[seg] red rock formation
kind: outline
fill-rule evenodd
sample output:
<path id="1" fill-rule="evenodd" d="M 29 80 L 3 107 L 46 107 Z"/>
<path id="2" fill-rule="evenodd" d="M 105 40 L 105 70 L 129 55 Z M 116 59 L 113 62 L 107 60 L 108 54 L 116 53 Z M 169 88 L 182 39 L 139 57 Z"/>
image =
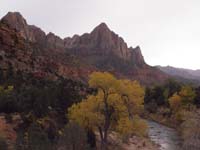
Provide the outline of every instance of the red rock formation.
<path id="1" fill-rule="evenodd" d="M 23 17 L 19 12 L 9 12 L 6 16 L 2 18 L 1 22 L 6 25 L 11 29 L 15 30 L 18 33 L 26 40 L 33 43 L 37 43 L 38 44 L 40 48 L 45 48 L 56 49 L 64 49 L 64 42 L 61 38 L 57 36 L 52 33 L 49 33 L 47 36 L 44 31 L 43 31 L 39 28 L 33 25 L 28 25 L 26 21 Z"/>
<path id="2" fill-rule="evenodd" d="M 46 39 L 47 47 L 52 49 L 59 50 L 64 50 L 64 41 L 59 37 L 52 33 L 48 33 L 50 34 L 47 34 Z"/>
<path id="3" fill-rule="evenodd" d="M 76 35 L 72 38 L 65 38 L 65 47 L 69 49 L 73 49 L 75 52 L 76 53 L 80 55 L 89 54 L 108 55 L 111 53 L 122 59 L 126 60 L 130 60 L 131 56 L 131 52 L 127 46 L 123 39 L 109 29 L 105 23 L 103 23 L 98 26 L 89 34 L 85 34 L 81 36 Z"/>
<path id="4" fill-rule="evenodd" d="M 0 22 L 0 68 L 8 68 L 9 64 L 11 64 L 15 70 L 19 70 L 33 73 L 38 77 L 42 77 L 55 79 L 60 76 L 77 79 L 87 79 L 88 75 L 94 70 L 109 71 L 121 77 L 140 80 L 143 84 L 150 84 L 157 81 L 162 82 L 169 77 L 157 69 L 153 67 L 148 66 L 145 62 L 139 47 L 133 48 L 129 48 L 122 38 L 109 29 L 107 25 L 103 23 L 98 26 L 90 33 L 83 34 L 82 36 L 76 35 L 71 38 L 65 38 L 64 40 L 52 33 L 46 34 L 39 28 L 32 25 L 28 25 L 26 21 L 20 13 L 15 13 L 9 12 Z"/>

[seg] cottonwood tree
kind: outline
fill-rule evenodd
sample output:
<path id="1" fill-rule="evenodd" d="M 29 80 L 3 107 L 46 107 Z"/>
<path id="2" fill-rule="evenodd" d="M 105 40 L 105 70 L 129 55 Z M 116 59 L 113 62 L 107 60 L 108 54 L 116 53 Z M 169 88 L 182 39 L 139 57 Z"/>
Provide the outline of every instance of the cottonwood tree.
<path id="1" fill-rule="evenodd" d="M 193 91 L 192 87 L 188 86 L 183 86 L 180 91 L 180 92 L 177 93 L 177 92 L 172 95 L 168 100 L 170 105 L 171 110 L 172 108 L 173 113 L 177 113 L 177 112 L 185 110 L 189 110 L 193 108 L 194 106 L 194 102 L 195 94 L 196 96 L 194 89 Z"/>
<path id="2" fill-rule="evenodd" d="M 179 124 L 183 123 L 184 121 L 188 119 L 187 116 L 187 114 L 194 110 L 197 107 L 194 104 L 195 92 L 192 87 L 188 86 L 183 86 L 179 92 L 178 93 L 174 93 L 168 100 L 169 100 L 170 107 L 172 111 L 172 115 L 174 115 L 176 122 L 177 120 Z"/>
<path id="3" fill-rule="evenodd" d="M 169 103 L 171 108 L 173 112 L 176 112 L 180 109 L 182 101 L 181 103 L 181 96 L 180 96 L 176 93 L 172 95 L 173 96 L 169 98 Z"/>
<path id="4" fill-rule="evenodd" d="M 90 75 L 89 86 L 92 88 L 97 89 L 96 93 L 89 96 L 81 102 L 72 106 L 68 111 L 68 115 L 71 120 L 76 122 L 83 127 L 94 130 L 99 132 L 100 137 L 101 141 L 101 150 L 107 150 L 108 144 L 108 136 L 111 131 L 115 131 L 119 133 L 119 135 L 125 136 L 129 136 L 133 134 L 144 135 L 146 132 L 146 126 L 145 122 L 138 117 L 138 113 L 139 114 L 143 108 L 144 90 L 142 86 L 136 81 L 124 80 L 119 80 L 115 78 L 112 74 L 105 72 L 95 72 Z"/>
<path id="5" fill-rule="evenodd" d="M 200 127 L 199 123 L 200 119 L 200 113 L 198 109 L 197 110 L 194 102 L 196 94 L 192 87 L 188 86 L 183 86 L 180 91 L 180 92 L 174 94 L 169 100 L 170 106 L 173 111 L 174 109 L 173 113 L 176 113 L 176 120 L 178 120 L 180 125 L 180 129 L 183 141 L 182 149 L 185 150 L 199 150 L 200 148 Z"/>
<path id="6" fill-rule="evenodd" d="M 179 92 L 180 97 L 181 95 L 182 103 L 183 105 L 188 108 L 189 106 L 190 108 L 190 105 L 194 103 L 194 99 L 196 95 L 195 92 L 191 86 L 184 86 L 180 89 L 182 90 Z"/>

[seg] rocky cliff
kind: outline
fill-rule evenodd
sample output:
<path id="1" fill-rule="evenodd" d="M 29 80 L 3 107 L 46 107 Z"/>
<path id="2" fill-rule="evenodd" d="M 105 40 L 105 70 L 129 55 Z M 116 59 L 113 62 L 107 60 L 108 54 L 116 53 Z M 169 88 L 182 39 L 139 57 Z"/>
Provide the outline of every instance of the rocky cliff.
<path id="1" fill-rule="evenodd" d="M 131 47 L 129 48 L 123 39 L 116 34 L 108 28 L 108 26 L 104 23 L 102 23 L 96 27 L 90 34 L 85 34 L 81 36 L 75 35 L 74 37 L 70 38 L 66 38 L 64 39 L 65 43 L 65 48 L 72 51 L 72 53 L 76 54 L 77 55 L 82 55 L 86 56 L 91 55 L 97 55 L 102 57 L 110 55 L 114 56 L 126 61 L 131 62 L 135 62 L 139 64 L 145 64 L 141 51 L 139 47 L 133 48 Z"/>
<path id="2" fill-rule="evenodd" d="M 28 25 L 23 17 L 18 13 L 8 13 L 0 22 L 0 70 L 6 70 L 12 68 L 15 72 L 20 71 L 33 74 L 39 78 L 49 78 L 55 80 L 59 75 L 66 78 L 70 78 L 82 80 L 94 70 L 96 70 L 91 66 L 82 64 L 75 58 L 64 52 L 64 47 L 61 46 L 60 41 L 63 42 L 59 37 L 51 33 L 47 35 L 40 29 L 37 27 Z"/>
<path id="3" fill-rule="evenodd" d="M 10 12 L 0 20 L 0 54 L 1 58 L 0 63 L 0 67 L 5 69 L 11 66 L 16 70 L 20 70 L 28 72 L 34 73 L 38 76 L 42 76 L 54 78 L 57 76 L 62 76 L 68 78 L 72 78 L 85 80 L 91 72 L 97 70 L 104 71 L 108 71 L 113 73 L 120 77 L 139 80 L 145 84 L 151 84 L 159 81 L 160 83 L 166 80 L 168 76 L 159 70 L 146 64 L 143 57 L 139 45 L 135 48 L 129 47 L 122 38 L 109 29 L 105 23 L 102 23 L 95 28 L 91 33 L 87 33 L 80 36 L 76 35 L 62 39 L 58 36 L 52 33 L 47 34 L 39 28 L 33 25 L 29 25 L 20 13 L 16 12 Z"/>

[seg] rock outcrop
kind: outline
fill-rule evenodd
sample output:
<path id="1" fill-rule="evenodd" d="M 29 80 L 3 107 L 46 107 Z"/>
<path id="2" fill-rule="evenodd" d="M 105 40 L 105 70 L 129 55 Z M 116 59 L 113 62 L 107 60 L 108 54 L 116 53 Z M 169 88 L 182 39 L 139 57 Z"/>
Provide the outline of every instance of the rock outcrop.
<path id="1" fill-rule="evenodd" d="M 64 39 L 65 43 L 65 48 L 69 49 L 73 52 L 78 55 L 87 55 L 94 54 L 102 56 L 114 55 L 120 58 L 121 59 L 128 61 L 133 61 L 131 60 L 138 56 L 137 60 L 138 59 L 144 63 L 143 57 L 142 55 L 139 47 L 134 48 L 136 49 L 130 48 L 129 49 L 127 45 L 124 41 L 124 40 L 108 28 L 108 26 L 104 23 L 102 23 L 94 29 L 90 34 L 85 34 L 81 36 L 76 35 L 71 38 L 66 38 Z"/>
<path id="2" fill-rule="evenodd" d="M 22 37 L 29 42 L 39 44 L 37 45 L 41 48 L 47 48 L 57 50 L 64 50 L 64 41 L 59 37 L 52 33 L 50 33 L 46 35 L 44 31 L 43 31 L 39 28 L 33 25 L 28 25 L 26 21 L 23 17 L 19 12 L 9 12 L 6 16 L 2 18 L 1 22 L 9 27 L 9 28 L 14 30 L 22 36 L 20 37 Z"/>
<path id="3" fill-rule="evenodd" d="M 19 12 L 9 12 L 7 15 L 2 18 L 1 22 L 8 26 L 9 28 L 14 30 L 20 34 L 24 39 L 29 41 L 32 42 L 37 42 L 39 41 L 44 42 L 46 34 L 45 36 L 45 34 L 41 29 L 35 26 L 28 25 L 26 21 L 23 17 Z"/>
<path id="4" fill-rule="evenodd" d="M 10 65 L 16 70 L 20 70 L 33 73 L 38 77 L 56 78 L 58 75 L 67 78 L 71 78 L 85 80 L 92 71 L 108 71 L 120 77 L 139 80 L 144 84 L 151 84 L 159 81 L 161 83 L 169 77 L 159 70 L 146 64 L 143 57 L 139 45 L 135 48 L 129 47 L 122 38 L 109 29 L 105 23 L 102 23 L 94 29 L 91 33 L 87 33 L 80 36 L 75 34 L 72 38 L 69 37 L 62 39 L 58 36 L 52 33 L 47 34 L 39 28 L 33 25 L 28 25 L 26 21 L 20 13 L 14 12 L 10 12 L 0 20 L 0 67 L 4 69 Z"/>
<path id="5" fill-rule="evenodd" d="M 57 36 L 54 34 L 50 32 L 51 33 L 47 34 L 46 39 L 47 47 L 55 50 L 64 50 L 64 41 L 58 36 Z"/>

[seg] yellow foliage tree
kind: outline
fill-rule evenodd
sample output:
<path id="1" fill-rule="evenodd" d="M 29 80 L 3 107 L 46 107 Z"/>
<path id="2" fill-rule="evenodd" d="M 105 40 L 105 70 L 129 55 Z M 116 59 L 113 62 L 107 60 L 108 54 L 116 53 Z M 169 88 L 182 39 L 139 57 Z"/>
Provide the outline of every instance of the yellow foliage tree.
<path id="1" fill-rule="evenodd" d="M 180 95 L 182 100 L 182 104 L 185 105 L 192 104 L 194 99 L 196 95 L 194 89 L 193 91 L 192 87 L 188 86 L 184 86 L 180 89 L 182 90 L 179 92 L 179 96 Z"/>
<path id="2" fill-rule="evenodd" d="M 181 105 L 181 96 L 180 96 L 176 93 L 174 94 L 173 95 L 173 96 L 169 98 L 169 102 L 170 106 L 174 112 L 178 111 L 180 109 Z"/>
<path id="3" fill-rule="evenodd" d="M 194 99 L 196 95 L 194 89 L 193 91 L 192 87 L 188 86 L 183 86 L 178 94 L 176 93 L 170 98 L 169 99 L 170 107 L 174 110 L 176 110 L 180 108 L 181 107 L 188 108 L 192 106 L 193 102 Z"/>
<path id="4" fill-rule="evenodd" d="M 176 93 L 171 97 L 169 99 L 169 103 L 174 115 L 175 115 L 176 120 L 180 122 L 184 121 L 184 119 L 188 111 L 192 110 L 196 107 L 193 105 L 193 101 L 195 97 L 195 91 L 191 88 L 193 87 L 187 86 L 183 86 L 178 94 Z"/>
<path id="5" fill-rule="evenodd" d="M 143 87 L 136 81 L 124 80 L 119 80 L 115 78 L 112 74 L 105 72 L 95 72 L 90 75 L 89 86 L 92 88 L 97 89 L 97 91 L 94 95 L 90 95 L 85 99 L 81 102 L 72 106 L 68 111 L 68 116 L 71 120 L 76 122 L 83 127 L 99 131 L 100 136 L 101 140 L 101 150 L 107 150 L 107 141 L 108 135 L 110 131 L 115 131 L 119 133 L 123 136 L 131 135 L 131 134 L 135 133 L 139 135 L 144 135 L 146 128 L 145 122 L 143 121 L 137 116 L 141 111 L 143 109 L 144 91 Z M 138 130 L 139 127 L 142 130 Z"/>

